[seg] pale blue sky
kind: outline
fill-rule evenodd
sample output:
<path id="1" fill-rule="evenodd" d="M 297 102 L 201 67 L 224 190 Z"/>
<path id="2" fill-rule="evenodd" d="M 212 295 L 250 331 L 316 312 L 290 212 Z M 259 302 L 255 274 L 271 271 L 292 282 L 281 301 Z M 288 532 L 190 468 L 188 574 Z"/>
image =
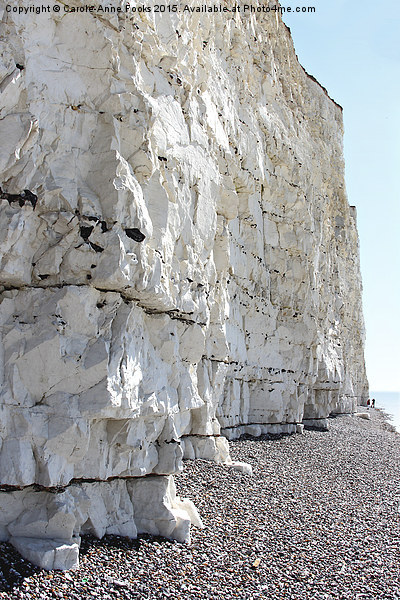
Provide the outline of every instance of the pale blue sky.
<path id="1" fill-rule="evenodd" d="M 376 0 L 290 0 L 286 2 L 281 1 L 282 6 L 316 6 L 316 14 L 295 13 L 283 15 L 284 22 L 290 27 L 299 60 L 307 71 L 318 79 L 328 92 L 344 109 L 346 176 L 347 190 L 350 204 L 357 207 L 361 252 L 361 264 L 364 289 L 363 298 L 367 335 L 366 360 L 371 390 L 400 391 L 400 181 L 400 0 L 387 0 L 380 5 Z"/>

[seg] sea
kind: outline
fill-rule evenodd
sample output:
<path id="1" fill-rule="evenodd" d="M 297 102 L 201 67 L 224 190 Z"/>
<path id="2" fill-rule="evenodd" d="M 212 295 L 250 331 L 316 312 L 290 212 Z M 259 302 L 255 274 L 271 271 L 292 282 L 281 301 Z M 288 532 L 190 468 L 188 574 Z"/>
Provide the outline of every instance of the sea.
<path id="1" fill-rule="evenodd" d="M 390 415 L 391 419 L 391 424 L 395 427 L 398 432 L 400 432 L 400 392 L 390 392 L 370 391 L 370 399 L 375 398 L 376 400 L 375 406 L 378 408 L 384 409 L 384 411 Z"/>

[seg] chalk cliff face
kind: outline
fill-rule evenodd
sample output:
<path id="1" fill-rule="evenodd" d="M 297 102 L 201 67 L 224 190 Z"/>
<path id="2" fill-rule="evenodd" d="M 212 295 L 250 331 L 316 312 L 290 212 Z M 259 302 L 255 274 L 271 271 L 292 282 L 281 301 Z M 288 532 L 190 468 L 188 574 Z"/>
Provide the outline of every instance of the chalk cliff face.
<path id="1" fill-rule="evenodd" d="M 77 13 L 27 14 L 3 12 L 0 73 L 1 267 L 1 359 L 0 538 L 10 540 L 27 557 L 48 569 L 76 567 L 80 533 L 135 535 L 144 531 L 188 541 L 190 523 L 202 524 L 191 501 L 177 499 L 171 475 L 182 468 L 182 458 L 206 458 L 230 463 L 227 439 L 249 434 L 301 431 L 302 424 L 325 426 L 330 413 L 350 412 L 367 391 L 363 352 L 363 324 L 355 210 L 347 204 L 344 180 L 341 109 L 298 63 L 288 29 L 275 14 L 125 13 L 118 14 Z"/>

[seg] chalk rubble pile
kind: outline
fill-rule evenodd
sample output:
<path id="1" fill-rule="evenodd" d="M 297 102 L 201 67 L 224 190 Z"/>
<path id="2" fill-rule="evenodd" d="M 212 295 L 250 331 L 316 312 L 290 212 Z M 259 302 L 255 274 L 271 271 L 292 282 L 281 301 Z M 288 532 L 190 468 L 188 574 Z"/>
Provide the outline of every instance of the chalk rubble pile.
<path id="1" fill-rule="evenodd" d="M 80 534 L 136 536 L 139 531 L 189 541 L 191 524 L 202 525 L 193 503 L 177 498 L 172 475 L 182 469 L 182 458 L 203 458 L 231 464 L 227 439 L 250 435 L 301 431 L 304 425 L 325 428 L 329 414 L 351 412 L 368 392 L 363 355 L 364 332 L 355 209 L 347 204 L 344 180 L 342 110 L 298 63 L 288 29 L 275 14 L 122 13 L 9 13 L 3 7 L 0 73 L 1 268 L 0 539 L 9 540 L 27 558 L 47 569 L 66 569 L 78 566 Z M 70 0 L 70 6 L 84 6 L 79 0 Z"/>

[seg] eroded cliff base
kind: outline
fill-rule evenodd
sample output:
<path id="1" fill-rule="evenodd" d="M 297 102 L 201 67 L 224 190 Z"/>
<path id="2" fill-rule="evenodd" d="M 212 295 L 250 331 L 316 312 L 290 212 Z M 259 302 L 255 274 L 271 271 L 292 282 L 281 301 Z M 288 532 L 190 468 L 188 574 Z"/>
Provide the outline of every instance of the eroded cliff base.
<path id="1" fill-rule="evenodd" d="M 397 541 L 399 537 L 398 505 L 400 489 L 393 474 L 398 472 L 400 461 L 399 434 L 392 432 L 377 411 L 371 410 L 371 421 L 348 417 L 339 417 L 330 421 L 330 432 L 307 431 L 304 436 L 289 436 L 273 441 L 246 440 L 230 444 L 232 457 L 250 462 L 254 471 L 253 478 L 207 461 L 189 461 L 185 470 L 176 479 L 178 493 L 194 499 L 203 517 L 205 529 L 193 529 L 192 546 L 141 535 L 136 541 L 108 535 L 101 540 L 83 537 L 80 570 L 67 573 L 47 573 L 22 562 L 7 544 L 0 543 L 0 565 L 6 579 L 0 586 L 9 599 L 40 597 L 49 599 L 58 593 L 74 597 L 141 596 L 156 600 L 161 595 L 203 600 L 216 597 L 231 600 L 234 592 L 243 599 L 271 597 L 284 600 L 290 595 L 308 600 L 329 593 L 332 598 L 354 598 L 358 595 L 377 598 L 395 598 L 398 590 Z"/>

